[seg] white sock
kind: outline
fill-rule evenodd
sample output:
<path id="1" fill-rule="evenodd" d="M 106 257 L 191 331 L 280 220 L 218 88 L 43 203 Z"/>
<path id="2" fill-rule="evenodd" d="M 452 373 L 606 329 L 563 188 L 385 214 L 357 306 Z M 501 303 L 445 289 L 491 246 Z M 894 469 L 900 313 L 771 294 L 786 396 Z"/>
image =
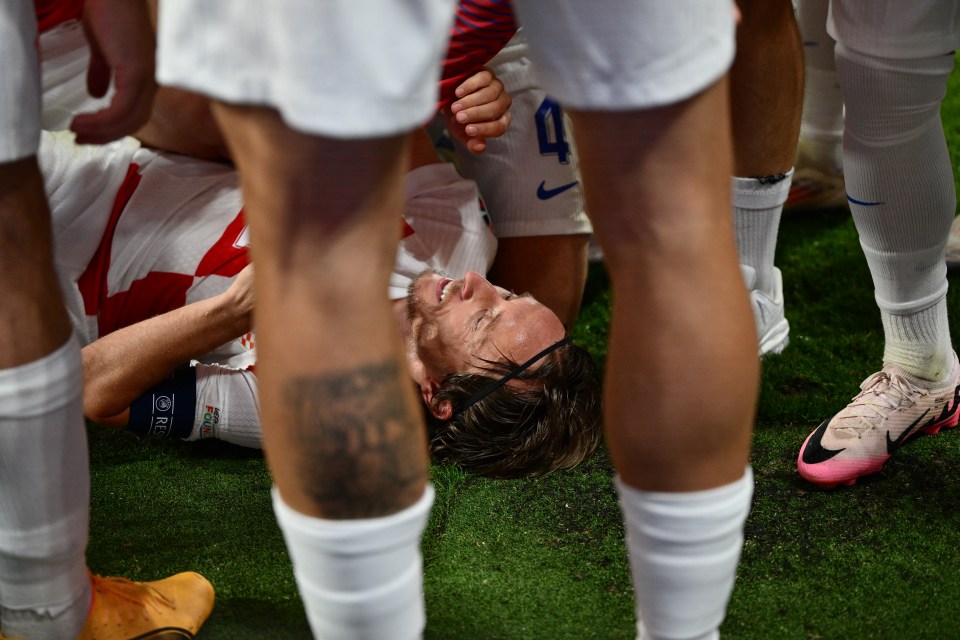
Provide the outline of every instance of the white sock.
<path id="1" fill-rule="evenodd" d="M 209 438 L 216 438 L 249 448 L 262 448 L 261 426 L 258 403 L 257 378 L 253 372 L 224 366 L 195 363 L 196 379 L 196 406 L 193 430 L 187 441 Z"/>
<path id="2" fill-rule="evenodd" d="M 811 166 L 827 171 L 840 171 L 842 165 L 843 103 L 834 58 L 835 41 L 829 36 L 826 28 L 829 0 L 800 0 L 797 13 L 798 23 L 804 44 L 805 70 L 805 88 L 801 132 L 804 166 Z"/>
<path id="3" fill-rule="evenodd" d="M 934 382 L 944 382 L 952 372 L 953 354 L 948 322 L 946 299 L 944 296 L 935 306 L 909 315 L 896 315 L 881 311 L 881 315 L 885 337 L 884 362 L 897 364 L 910 373 L 922 379 Z"/>
<path id="4" fill-rule="evenodd" d="M 413 505 L 395 514 L 378 518 L 351 520 L 329 520 L 307 516 L 295 511 L 285 504 L 275 487 L 272 492 L 274 509 L 292 559 L 298 586 L 314 636 L 318 640 L 414 640 L 421 637 L 425 624 L 422 566 L 420 540 L 428 519 L 434 496 L 433 486 L 427 483 L 423 496 Z"/>
<path id="5" fill-rule="evenodd" d="M 951 163 L 940 118 L 940 106 L 953 65 L 953 54 L 928 58 L 897 60 L 866 56 L 837 44 L 836 57 L 847 111 L 844 142 L 844 165 L 846 189 L 852 213 L 873 280 L 876 300 L 881 310 L 893 315 L 910 315 L 931 307 L 946 295 L 947 285 L 944 249 L 955 213 L 956 199 Z"/>
<path id="6" fill-rule="evenodd" d="M 792 168 L 782 179 L 775 181 L 771 178 L 755 178 L 733 177 L 732 182 L 735 230 L 740 263 L 752 267 L 756 275 L 753 287 L 772 294 L 774 278 L 773 273 L 777 238 L 782 210 L 788 196 L 793 172 Z"/>
<path id="7" fill-rule="evenodd" d="M 51 354 L 26 365 L 0 371 L 0 628 L 5 635 L 38 639 L 76 638 L 85 623 L 91 598 L 90 583 L 85 560 L 89 518 L 89 474 L 86 435 L 82 412 L 82 370 L 79 346 L 73 337 L 63 346 Z"/>
<path id="8" fill-rule="evenodd" d="M 641 491 L 627 486 L 617 477 L 616 482 L 624 517 L 638 615 L 638 640 L 709 640 L 719 637 L 718 628 L 723 620 L 733 585 L 743 543 L 743 526 L 749 510 L 753 488 L 752 470 L 747 466 L 744 476 L 731 484 L 703 491 L 673 493 Z"/>

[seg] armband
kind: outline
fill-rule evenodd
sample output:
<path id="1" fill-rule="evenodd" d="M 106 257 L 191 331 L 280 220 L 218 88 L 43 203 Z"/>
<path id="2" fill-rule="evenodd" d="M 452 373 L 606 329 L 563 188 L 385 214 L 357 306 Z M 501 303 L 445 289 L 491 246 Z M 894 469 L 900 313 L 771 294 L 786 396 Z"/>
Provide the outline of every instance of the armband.
<path id="1" fill-rule="evenodd" d="M 196 409 L 196 372 L 193 366 L 185 365 L 177 369 L 162 381 L 136 399 L 130 406 L 128 429 L 142 435 L 185 438 L 189 437 L 193 428 Z"/>

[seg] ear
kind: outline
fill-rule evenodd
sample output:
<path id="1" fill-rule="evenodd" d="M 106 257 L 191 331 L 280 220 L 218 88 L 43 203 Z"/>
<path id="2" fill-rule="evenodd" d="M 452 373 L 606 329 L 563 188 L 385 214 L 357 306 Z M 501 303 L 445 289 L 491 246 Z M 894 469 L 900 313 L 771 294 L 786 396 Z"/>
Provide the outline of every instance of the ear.
<path id="1" fill-rule="evenodd" d="M 420 383 L 421 396 L 432 416 L 440 420 L 448 420 L 452 418 L 453 414 L 453 407 L 451 401 L 445 400 L 434 406 L 433 399 L 436 393 L 440 388 L 439 383 L 427 375 Z"/>

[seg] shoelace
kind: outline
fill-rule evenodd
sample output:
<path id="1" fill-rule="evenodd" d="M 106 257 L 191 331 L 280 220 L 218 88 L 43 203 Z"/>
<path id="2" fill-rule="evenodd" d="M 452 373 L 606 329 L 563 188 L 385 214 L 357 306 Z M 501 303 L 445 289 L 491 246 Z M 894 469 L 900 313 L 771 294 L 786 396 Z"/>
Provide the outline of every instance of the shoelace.
<path id="1" fill-rule="evenodd" d="M 929 390 L 917 386 L 898 374 L 885 371 L 881 371 L 871 375 L 861 385 L 861 391 L 835 419 L 833 428 L 842 431 L 852 431 L 858 438 L 863 431 L 875 428 L 877 419 L 883 420 L 893 411 L 907 403 L 914 404 L 918 398 L 929 394 Z"/>

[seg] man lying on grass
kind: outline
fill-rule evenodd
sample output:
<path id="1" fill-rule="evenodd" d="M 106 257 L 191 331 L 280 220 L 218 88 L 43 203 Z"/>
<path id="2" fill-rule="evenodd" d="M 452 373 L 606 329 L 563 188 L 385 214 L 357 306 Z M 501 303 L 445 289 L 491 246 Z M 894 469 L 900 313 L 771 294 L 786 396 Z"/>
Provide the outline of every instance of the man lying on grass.
<path id="1" fill-rule="evenodd" d="M 253 324 L 252 268 L 248 266 L 247 235 L 236 173 L 230 166 L 148 149 L 129 139 L 103 147 L 79 147 L 65 134 L 45 134 L 39 153 L 53 212 L 56 259 L 74 327 L 84 344 L 85 413 L 92 421 L 141 433 L 193 440 L 212 437 L 255 448 L 260 445 Z M 496 288 L 475 272 L 486 272 L 497 245 L 482 211 L 475 184 L 459 177 L 451 165 L 438 162 L 428 140 L 413 153 L 400 243 L 389 288 L 411 378 L 419 386 L 430 426 L 430 444 L 434 457 L 495 478 L 534 475 L 574 466 L 593 453 L 600 439 L 599 392 L 591 359 L 583 349 L 568 342 L 558 317 L 534 299 Z M 455 281 L 440 273 L 467 274 Z"/>

